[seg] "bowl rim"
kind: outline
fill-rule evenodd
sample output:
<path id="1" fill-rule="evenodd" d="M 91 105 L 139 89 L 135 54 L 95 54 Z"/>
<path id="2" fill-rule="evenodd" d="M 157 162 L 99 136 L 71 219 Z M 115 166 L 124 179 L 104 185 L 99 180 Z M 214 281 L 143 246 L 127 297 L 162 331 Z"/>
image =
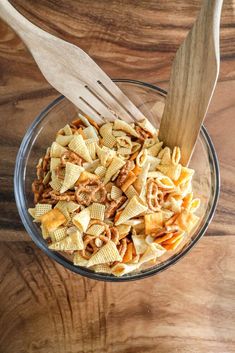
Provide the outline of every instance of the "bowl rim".
<path id="1" fill-rule="evenodd" d="M 35 128 L 43 119 L 46 114 L 55 106 L 65 98 L 63 95 L 58 96 L 41 111 L 28 128 L 23 138 L 17 154 L 14 175 L 14 192 L 17 208 L 22 222 L 28 234 L 37 246 L 46 253 L 49 257 L 68 269 L 77 274 L 79 274 L 88 278 L 102 281 L 115 282 L 127 282 L 146 278 L 161 272 L 174 264 L 188 253 L 205 233 L 210 223 L 215 212 L 218 201 L 220 189 L 220 175 L 218 158 L 212 141 L 204 125 L 202 125 L 200 132 L 206 143 L 209 151 L 210 152 L 209 157 L 214 173 L 214 183 L 215 187 L 210 209 L 206 219 L 195 238 L 183 248 L 181 252 L 175 255 L 171 258 L 154 267 L 135 273 L 120 277 L 116 277 L 112 275 L 97 273 L 92 270 L 78 266 L 73 265 L 71 261 L 66 260 L 60 253 L 52 252 L 46 245 L 46 244 L 35 235 L 31 227 L 32 220 L 30 218 L 27 210 L 22 207 L 22 199 L 24 203 L 24 185 L 25 175 L 22 162 L 24 159 L 28 144 L 32 137 L 33 132 Z M 163 89 L 157 86 L 137 80 L 127 79 L 113 79 L 114 82 L 119 83 L 128 83 L 149 88 L 166 97 L 167 92 Z"/>

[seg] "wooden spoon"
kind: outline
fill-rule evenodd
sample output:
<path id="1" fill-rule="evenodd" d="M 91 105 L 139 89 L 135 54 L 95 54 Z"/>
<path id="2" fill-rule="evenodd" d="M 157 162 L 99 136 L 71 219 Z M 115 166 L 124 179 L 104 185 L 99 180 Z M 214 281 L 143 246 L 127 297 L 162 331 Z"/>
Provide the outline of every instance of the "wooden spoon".
<path id="1" fill-rule="evenodd" d="M 219 48 L 219 32 L 221 11 L 223 0 L 203 0 L 203 4 L 195 24 L 178 50 L 172 66 L 169 88 L 167 96 L 164 110 L 160 126 L 159 139 L 163 141 L 168 147 L 180 146 L 182 155 L 181 163 L 186 166 L 190 159 L 203 121 L 205 116 L 214 91 L 218 76 L 220 59 Z"/>
<path id="2" fill-rule="evenodd" d="M 33 24 L 24 17 L 10 4 L 8 0 L 0 0 L 0 17 L 10 25 L 17 33 L 25 43 L 33 56 L 38 66 L 45 77 L 50 84 L 78 107 L 86 114 L 91 116 L 97 123 L 104 123 L 106 120 L 113 121 L 118 117 L 128 122 L 128 123 L 144 119 L 144 115 L 140 111 L 119 88 L 85 52 L 78 47 L 52 35 L 44 31 Z"/>

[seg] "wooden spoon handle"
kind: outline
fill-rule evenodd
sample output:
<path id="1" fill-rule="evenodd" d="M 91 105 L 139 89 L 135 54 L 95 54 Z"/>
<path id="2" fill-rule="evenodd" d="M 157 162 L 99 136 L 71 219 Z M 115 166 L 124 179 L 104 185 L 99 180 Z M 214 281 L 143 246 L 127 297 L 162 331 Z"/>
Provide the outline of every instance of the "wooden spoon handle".
<path id="1" fill-rule="evenodd" d="M 223 0 L 204 0 L 200 13 L 194 25 L 185 40 L 176 53 L 171 72 L 169 88 L 164 111 L 160 126 L 159 137 L 168 147 L 180 146 L 182 155 L 181 163 L 186 166 L 189 161 L 195 145 L 200 128 L 207 111 L 216 83 L 218 77 L 220 56 L 219 51 L 219 32 L 221 11 Z"/>

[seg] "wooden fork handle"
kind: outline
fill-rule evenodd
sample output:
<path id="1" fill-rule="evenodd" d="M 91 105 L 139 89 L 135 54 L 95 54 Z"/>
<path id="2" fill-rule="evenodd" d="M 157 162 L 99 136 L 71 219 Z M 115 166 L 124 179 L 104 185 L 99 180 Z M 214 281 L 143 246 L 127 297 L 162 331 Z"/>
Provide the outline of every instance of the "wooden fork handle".
<path id="1" fill-rule="evenodd" d="M 45 37 L 50 34 L 42 30 L 33 24 L 23 16 L 12 6 L 8 0 L 0 0 L 0 16 L 2 19 L 4 21 L 15 30 L 15 31 L 27 45 L 28 46 L 30 47 L 30 43 L 37 38 L 44 37 Z"/>
<path id="2" fill-rule="evenodd" d="M 175 57 L 172 68 L 167 98 L 160 126 L 159 137 L 166 145 L 172 148 L 175 146 L 181 147 L 182 157 L 181 161 L 183 165 L 187 165 L 189 161 L 195 145 L 200 128 L 207 111 L 216 83 L 218 77 L 220 56 L 219 51 L 219 32 L 221 11 L 223 0 L 204 0 L 200 13 L 193 27 L 183 43 L 178 50 Z"/>

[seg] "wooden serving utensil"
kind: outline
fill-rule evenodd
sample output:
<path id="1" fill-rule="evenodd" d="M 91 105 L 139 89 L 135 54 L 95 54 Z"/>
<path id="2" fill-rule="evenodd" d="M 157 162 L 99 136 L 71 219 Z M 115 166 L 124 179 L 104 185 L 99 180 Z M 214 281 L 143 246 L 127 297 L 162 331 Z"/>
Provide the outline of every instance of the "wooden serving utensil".
<path id="1" fill-rule="evenodd" d="M 78 47 L 52 35 L 44 31 L 33 24 L 24 17 L 10 4 L 8 0 L 0 0 L 0 17 L 12 27 L 25 43 L 33 56 L 38 66 L 45 77 L 50 84 L 78 107 L 86 114 L 91 116 L 98 124 L 103 123 L 107 120 L 114 121 L 118 117 L 130 123 L 136 121 L 144 119 L 144 115 L 140 111 L 119 88 L 85 52 Z"/>
<path id="2" fill-rule="evenodd" d="M 220 56 L 219 49 L 219 37 L 220 19 L 223 0 L 203 0 L 203 4 L 195 24 L 178 50 L 175 57 L 171 71 L 170 82 L 164 110 L 160 126 L 159 139 L 163 141 L 168 147 L 180 146 L 182 155 L 181 164 L 187 165 L 191 156 L 203 121 L 213 94 L 219 73 Z"/>

